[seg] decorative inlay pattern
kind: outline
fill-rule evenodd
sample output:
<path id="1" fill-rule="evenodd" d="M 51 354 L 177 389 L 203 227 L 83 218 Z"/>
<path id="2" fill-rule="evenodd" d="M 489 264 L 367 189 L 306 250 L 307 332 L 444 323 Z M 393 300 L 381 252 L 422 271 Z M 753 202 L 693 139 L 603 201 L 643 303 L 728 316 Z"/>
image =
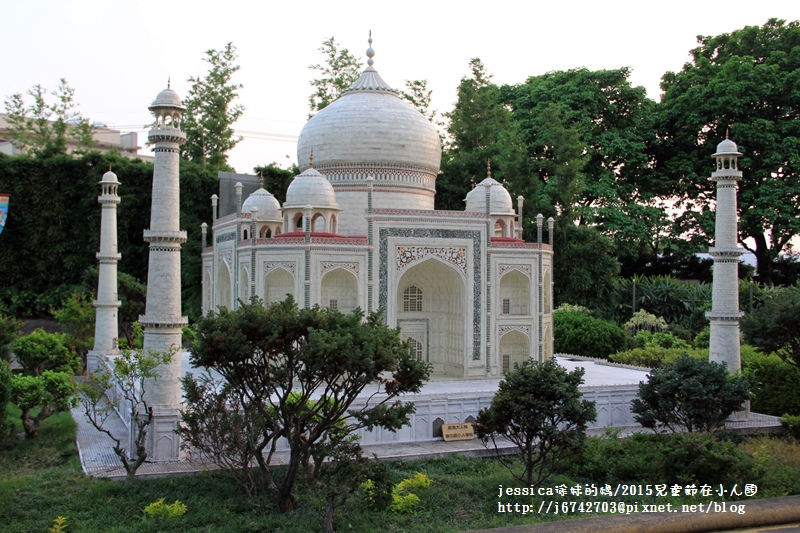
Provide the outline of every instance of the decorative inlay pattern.
<path id="1" fill-rule="evenodd" d="M 263 264 L 264 276 L 270 272 L 275 269 L 279 268 L 283 268 L 290 272 L 294 277 L 296 268 L 296 262 L 277 262 L 265 261 Z"/>
<path id="2" fill-rule="evenodd" d="M 501 337 L 507 333 L 511 331 L 519 331 L 524 334 L 530 339 L 531 331 L 531 325 L 504 325 L 503 326 L 499 326 L 498 330 Z"/>
<path id="3" fill-rule="evenodd" d="M 492 241 L 491 248 L 506 248 L 529 249 L 536 249 L 540 246 L 536 243 L 524 242 L 514 242 Z M 542 244 L 542 250 L 548 250 L 550 249 L 549 245 Z"/>
<path id="4" fill-rule="evenodd" d="M 397 248 L 396 267 L 396 271 L 401 271 L 410 265 L 432 255 L 438 257 L 451 264 L 457 267 L 465 276 L 467 272 L 466 248 L 419 246 L 406 246 Z"/>
<path id="5" fill-rule="evenodd" d="M 480 360 L 481 332 L 481 293 L 483 286 L 481 264 L 482 250 L 481 231 L 436 229 L 388 228 L 382 228 L 379 232 L 379 306 L 383 311 L 383 320 L 387 320 L 389 255 L 388 242 L 389 237 L 401 237 L 427 239 L 441 238 L 446 239 L 472 239 L 473 317 L 473 360 Z"/>
<path id="6" fill-rule="evenodd" d="M 352 272 L 357 275 L 359 271 L 359 263 L 355 262 L 321 262 L 321 271 L 323 275 L 330 270 L 337 268 L 342 268 Z"/>
<path id="7" fill-rule="evenodd" d="M 499 267 L 499 276 L 502 277 L 506 273 L 510 271 L 515 270 L 519 271 L 525 274 L 530 278 L 531 269 L 530 265 L 510 265 L 501 264 Z"/>
<path id="8" fill-rule="evenodd" d="M 458 211 L 449 211 L 437 210 L 433 211 L 427 210 L 397 209 L 389 209 L 383 208 L 381 209 L 374 209 L 373 213 L 377 215 L 408 216 L 419 216 L 429 218 L 435 217 L 436 218 L 442 217 L 447 218 L 470 218 L 485 219 L 485 213 Z"/>
<path id="9" fill-rule="evenodd" d="M 216 236 L 216 241 L 218 244 L 223 242 L 232 241 L 236 239 L 236 233 L 234 232 L 230 232 L 232 233 L 227 233 L 219 235 Z"/>

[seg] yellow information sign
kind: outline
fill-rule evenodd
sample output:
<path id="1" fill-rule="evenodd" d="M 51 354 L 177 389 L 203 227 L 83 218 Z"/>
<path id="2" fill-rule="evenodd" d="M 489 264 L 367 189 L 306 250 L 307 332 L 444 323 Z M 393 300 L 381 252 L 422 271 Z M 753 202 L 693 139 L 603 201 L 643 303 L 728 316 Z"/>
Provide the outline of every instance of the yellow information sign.
<path id="1" fill-rule="evenodd" d="M 447 442 L 452 441 L 473 440 L 475 436 L 473 425 L 472 423 L 462 423 L 458 424 L 442 424 L 442 430 L 443 440 Z"/>

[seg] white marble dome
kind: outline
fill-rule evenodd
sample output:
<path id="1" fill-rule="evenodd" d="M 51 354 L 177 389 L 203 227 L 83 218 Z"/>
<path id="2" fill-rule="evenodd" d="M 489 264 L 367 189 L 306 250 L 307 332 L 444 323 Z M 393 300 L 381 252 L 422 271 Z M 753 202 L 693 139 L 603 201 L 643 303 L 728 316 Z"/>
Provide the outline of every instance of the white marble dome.
<path id="1" fill-rule="evenodd" d="M 101 183 L 104 183 L 119 184 L 119 182 L 116 174 L 110 170 L 103 174 L 102 178 Z"/>
<path id="2" fill-rule="evenodd" d="M 514 215 L 515 213 L 511 196 L 504 186 L 492 178 L 487 177 L 471 191 L 466 195 L 466 211 L 485 213 L 486 207 L 486 198 L 485 185 L 491 185 L 490 194 L 490 215 Z"/>
<path id="3" fill-rule="evenodd" d="M 262 187 L 251 194 L 244 202 L 241 209 L 245 213 L 250 213 L 254 207 L 258 208 L 257 220 L 262 221 L 281 221 L 282 215 L 280 205 L 277 199 L 270 193 Z"/>
<path id="4" fill-rule="evenodd" d="M 286 200 L 283 205 L 284 209 L 304 208 L 307 204 L 316 209 L 322 208 L 339 209 L 339 208 L 333 188 L 328 179 L 313 168 L 308 168 L 293 179 L 286 192 Z"/>
<path id="5" fill-rule="evenodd" d="M 149 108 L 160 107 L 168 107 L 177 108 L 185 110 L 181 100 L 177 93 L 168 87 L 160 92 Z"/>
<path id="6" fill-rule="evenodd" d="M 729 139 L 726 139 L 717 145 L 717 151 L 715 155 L 731 154 L 738 155 L 742 155 L 738 151 L 738 147 L 736 143 Z"/>

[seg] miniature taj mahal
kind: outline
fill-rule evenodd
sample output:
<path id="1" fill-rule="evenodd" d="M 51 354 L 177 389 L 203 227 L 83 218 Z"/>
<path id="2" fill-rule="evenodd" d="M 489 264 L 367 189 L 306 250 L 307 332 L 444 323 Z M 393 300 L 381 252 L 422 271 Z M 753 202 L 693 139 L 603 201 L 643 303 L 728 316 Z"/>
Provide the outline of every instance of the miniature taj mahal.
<path id="1" fill-rule="evenodd" d="M 299 136 L 297 151 L 300 172 L 289 185 L 283 205 L 263 186 L 244 196 L 244 183 L 221 179 L 219 197 L 212 197 L 211 243 L 203 251 L 203 313 L 222 307 L 232 308 L 257 296 L 267 305 L 292 295 L 299 305 L 329 307 L 347 313 L 358 307 L 367 312 L 381 310 L 388 325 L 399 328 L 419 358 L 433 365 L 432 379 L 497 377 L 528 358 L 540 360 L 552 356 L 552 245 L 541 243 L 541 216 L 538 243 L 522 241 L 522 198 L 517 198 L 517 210 L 508 191 L 488 174 L 466 197 L 464 211 L 435 211 L 436 180 L 441 158 L 441 143 L 436 127 L 383 80 L 373 65 L 374 51 L 368 48 L 368 66 L 342 96 L 310 119 Z M 250 190 L 257 187 L 253 175 Z"/>

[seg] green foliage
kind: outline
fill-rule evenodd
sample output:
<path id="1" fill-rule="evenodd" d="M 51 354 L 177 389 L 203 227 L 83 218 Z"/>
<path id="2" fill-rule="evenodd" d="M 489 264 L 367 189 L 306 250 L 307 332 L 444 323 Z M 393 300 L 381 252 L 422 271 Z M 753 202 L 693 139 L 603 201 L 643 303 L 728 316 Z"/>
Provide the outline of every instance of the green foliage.
<path id="1" fill-rule="evenodd" d="M 232 76 L 241 68 L 235 62 L 238 56 L 234 45 L 229 41 L 222 50 L 207 50 L 203 59 L 210 67 L 204 79 L 191 77 L 187 80 L 193 84 L 184 102 L 186 109 L 181 126 L 188 139 L 181 147 L 181 153 L 184 158 L 222 171 L 232 170 L 227 163 L 227 154 L 242 138 L 234 136 L 233 125 L 245 110 L 241 104 L 234 104 L 242 85 L 231 83 Z"/>
<path id="2" fill-rule="evenodd" d="M 641 309 L 634 314 L 632 318 L 623 325 L 623 329 L 634 335 L 641 330 L 645 330 L 651 333 L 662 332 L 666 331 L 668 328 L 666 321 L 662 318 L 649 313 L 645 310 Z"/>
<path id="3" fill-rule="evenodd" d="M 786 361 L 791 362 L 800 367 L 800 284 L 790 287 L 778 288 L 769 294 L 760 306 L 743 318 L 741 325 L 746 341 L 766 352 L 776 353 Z"/>
<path id="4" fill-rule="evenodd" d="M 122 200 L 118 208 L 118 249 L 122 256 L 119 266 L 119 292 L 123 305 L 120 316 L 123 329 L 144 310 L 129 304 L 143 305 L 144 298 L 140 280 L 147 280 L 148 248 L 142 245 L 142 230 L 150 225 L 153 164 L 124 158 L 118 155 L 92 152 L 81 157 L 56 156 L 45 158 L 10 157 L 0 153 L 0 190 L 11 194 L 18 207 L 9 218 L 0 240 L 0 268 L 5 279 L 0 291 L 0 308 L 15 317 L 49 318 L 51 308 L 60 307 L 63 300 L 76 291 L 90 292 L 97 289 L 96 282 L 88 284 L 84 277 L 88 267 L 96 267 L 101 219 L 101 209 L 97 202 L 99 191 L 97 182 L 110 165 L 123 183 L 118 190 Z M 183 310 L 191 319 L 200 315 L 201 287 L 200 250 L 202 246 L 199 225 L 209 219 L 209 197 L 218 190 L 217 172 L 212 168 L 184 161 L 180 170 L 181 206 L 181 229 L 187 230 L 188 240 L 181 249 Z M 42 195 L 41 190 L 59 190 L 57 195 Z M 136 287 L 124 273 L 140 282 Z"/>
<path id="5" fill-rule="evenodd" d="M 147 286 L 129 273 L 117 271 L 117 296 L 121 303 L 118 313 L 119 321 L 119 343 L 121 347 L 126 341 L 129 346 L 131 341 L 136 335 L 133 329 L 133 324 L 138 321 L 139 316 L 145 313 L 145 309 Z M 96 291 L 98 286 L 98 267 L 93 265 L 85 270 L 82 280 L 83 290 L 89 293 Z"/>
<path id="6" fill-rule="evenodd" d="M 40 376 L 47 370 L 54 370 L 72 375 L 79 374 L 82 366 L 80 358 L 70 347 L 70 340 L 66 334 L 56 333 L 48 333 L 41 329 L 37 329 L 29 335 L 17 339 L 12 345 L 12 349 L 23 369 L 26 374 L 34 376 Z"/>
<path id="7" fill-rule="evenodd" d="M 132 482 L 138 469 L 148 456 L 146 445 L 147 433 L 153 419 L 153 409 L 146 399 L 147 383 L 159 377 L 159 366 L 169 364 L 173 359 L 177 350 L 174 348 L 166 352 L 124 350 L 107 365 L 101 365 L 101 368 L 86 375 L 77 385 L 79 400 L 87 419 L 99 431 L 107 435 L 114 443 L 113 450 L 122 463 L 126 471 L 126 484 Z M 119 403 L 125 406 L 124 412 L 130 413 L 130 441 L 123 443 L 122 439 L 128 436 L 128 431 L 123 435 L 115 434 L 106 427 L 106 421 L 115 411 L 115 406 L 106 400 L 113 389 Z"/>
<path id="8" fill-rule="evenodd" d="M 463 201 L 469 191 L 487 176 L 487 163 L 491 161 L 491 171 L 494 178 L 505 185 L 513 197 L 521 195 L 535 202 L 536 182 L 531 179 L 524 146 L 518 126 L 514 123 L 510 112 L 500 101 L 500 88 L 491 79 L 480 59 L 474 57 L 469 63 L 470 75 L 461 79 L 457 92 L 457 101 L 452 111 L 444 115 L 447 122 L 448 138 L 443 151 L 440 175 L 437 179 L 436 208 L 448 210 L 464 210 Z M 536 211 L 529 207 L 523 227 L 529 228 Z"/>
<path id="9" fill-rule="evenodd" d="M 13 376 L 11 383 L 12 401 L 21 409 L 21 419 L 26 436 L 31 438 L 36 436 L 43 420 L 59 412 L 67 410 L 77 404 L 75 396 L 75 385 L 71 374 L 46 370 L 40 375 L 21 375 Z M 34 413 L 38 408 L 38 413 Z"/>
<path id="10" fill-rule="evenodd" d="M 388 328 L 376 312 L 365 318 L 360 310 L 348 315 L 323 308 L 299 309 L 292 298 L 266 308 L 256 299 L 233 312 L 222 308 L 218 314 L 211 313 L 197 322 L 198 338 L 191 350 L 192 365 L 208 367 L 222 375 L 242 401 L 242 409 L 258 423 L 247 436 L 256 450 L 273 449 L 277 438 L 285 437 L 290 451 L 289 464 L 278 485 L 273 479 L 268 466 L 271 455 L 255 454 L 262 476 L 276 495 L 281 513 L 294 509 L 294 486 L 301 468 L 307 465 L 315 448 L 334 436 L 331 431 L 350 433 L 359 428 L 383 427 L 396 430 L 406 424 L 414 405 L 393 400 L 399 393 L 418 392 L 430 372 L 428 365 L 413 358 L 398 336 L 398 330 Z M 351 409 L 356 398 L 369 384 L 384 392 L 376 401 Z M 342 427 L 341 420 L 347 415 L 347 425 Z"/>
<path id="11" fill-rule="evenodd" d="M 761 354 L 743 345 L 742 350 L 742 359 L 743 373 L 751 384 L 751 411 L 776 416 L 787 414 L 792 415 L 800 415 L 800 396 L 797 392 L 800 388 L 800 369 L 795 365 L 783 360 L 775 354 Z"/>
<path id="12" fill-rule="evenodd" d="M 53 522 L 53 526 L 48 529 L 49 533 L 65 533 L 67 530 L 67 518 L 62 516 L 58 516 Z"/>
<path id="13" fill-rule="evenodd" d="M 781 424 L 794 439 L 800 440 L 800 415 L 783 415 L 780 419 Z"/>
<path id="14" fill-rule="evenodd" d="M 86 294 L 79 292 L 75 292 L 65 299 L 61 308 L 51 311 L 53 316 L 61 327 L 62 331 L 68 335 L 71 344 L 83 357 L 92 348 L 95 325 L 95 308 L 92 302 L 93 298 L 91 294 Z"/>
<path id="15" fill-rule="evenodd" d="M 429 489 L 433 481 L 423 473 L 417 472 L 414 477 L 404 479 L 394 487 L 392 494 L 392 503 L 389 507 L 390 511 L 398 513 L 407 513 L 414 509 L 421 501 L 419 497 L 411 491 L 417 491 Z"/>
<path id="16" fill-rule="evenodd" d="M 442 125 L 436 118 L 438 112 L 430 108 L 432 90 L 427 89 L 427 80 L 406 80 L 405 84 L 407 90 L 400 92 L 401 97 L 406 100 L 416 109 L 431 122 L 436 125 Z"/>
<path id="17" fill-rule="evenodd" d="M 621 350 L 626 346 L 627 338 L 625 332 L 615 324 L 591 316 L 583 313 L 557 310 L 554 314 L 554 347 L 555 353 L 560 353 L 607 359 L 611 355 Z"/>
<path id="18" fill-rule="evenodd" d="M 171 504 L 165 504 L 165 498 L 161 498 L 156 501 L 146 506 L 144 510 L 146 517 L 156 520 L 163 520 L 177 518 L 181 518 L 187 513 L 187 506 L 178 500 Z"/>
<path id="19" fill-rule="evenodd" d="M 38 157 L 46 157 L 56 154 L 67 154 L 69 142 L 75 142 L 80 149 L 89 149 L 94 145 L 93 134 L 94 127 L 77 110 L 77 104 L 74 100 L 74 90 L 68 84 L 65 78 L 61 78 L 57 90 L 50 94 L 56 97 L 56 102 L 51 104 L 46 103 L 47 90 L 38 84 L 26 92 L 33 98 L 33 103 L 27 107 L 21 93 L 14 94 L 5 101 L 6 119 L 9 124 L 9 134 L 17 148 Z"/>
<path id="20" fill-rule="evenodd" d="M 639 330 L 633 338 L 633 346 L 636 348 L 641 348 L 658 347 L 668 349 L 688 350 L 692 347 L 688 343 L 668 332 L 660 332 L 652 333 L 647 330 Z"/>
<path id="21" fill-rule="evenodd" d="M 702 330 L 701 332 L 697 333 L 692 343 L 694 348 L 699 349 L 708 349 L 710 346 L 710 326 Z"/>
<path id="22" fill-rule="evenodd" d="M 750 397 L 748 380 L 740 375 L 730 376 L 724 364 L 699 360 L 685 354 L 674 362 L 652 370 L 648 376 L 647 383 L 640 383 L 638 398 L 632 401 L 631 410 L 635 415 L 634 419 L 644 427 L 655 430 L 664 428 L 674 433 L 684 430 L 689 432 L 700 431 L 710 432 L 723 426 L 728 417 L 735 411 L 739 410 Z"/>
<path id="23" fill-rule="evenodd" d="M 12 396 L 12 372 L 7 361 L 0 359 L 0 442 L 8 435 L 11 430 L 11 426 L 7 421 L 8 414 L 7 409 L 8 404 L 11 400 Z"/>
<path id="24" fill-rule="evenodd" d="M 620 441 L 618 433 L 610 433 L 603 437 L 588 437 L 584 452 L 580 458 L 569 465 L 569 471 L 574 475 L 611 484 L 626 483 L 697 485 L 706 484 L 716 487 L 720 484 L 726 485 L 740 483 L 743 478 L 755 483 L 760 477 L 760 468 L 750 454 L 732 442 L 719 439 L 710 434 L 677 434 L 666 436 L 639 433 Z"/>
<path id="25" fill-rule="evenodd" d="M 0 360 L 10 361 L 11 351 L 11 345 L 19 335 L 22 324 L 11 316 L 8 316 L 0 312 Z"/>
<path id="26" fill-rule="evenodd" d="M 700 360 L 708 359 L 708 349 L 695 349 L 689 350 L 677 348 L 666 348 L 659 346 L 649 346 L 644 348 L 635 348 L 631 350 L 622 351 L 611 355 L 609 359 L 616 363 L 625 364 L 649 368 L 656 368 L 673 363 L 683 356 L 687 355 Z"/>
<path id="27" fill-rule="evenodd" d="M 737 142 L 742 153 L 738 166 L 744 170 L 744 179 L 739 182 L 738 201 L 740 242 L 749 249 L 751 241 L 757 260 L 759 281 L 770 283 L 772 262 L 800 230 L 800 219 L 795 215 L 800 193 L 800 158 L 797 148 L 800 138 L 800 56 L 796 53 L 800 38 L 800 23 L 771 19 L 762 26 L 750 26 L 714 37 L 698 36 L 698 47 L 690 51 L 692 58 L 678 73 L 668 72 L 663 76 L 661 86 L 664 92 L 659 108 L 656 160 L 664 195 L 681 199 L 677 209 L 688 208 L 677 220 L 673 236 L 689 230 L 697 245 L 706 246 L 714 232 L 713 204 L 716 185 L 707 178 L 712 168 L 709 158 L 717 144 L 728 136 Z"/>
<path id="28" fill-rule="evenodd" d="M 480 411 L 475 426 L 476 435 L 486 444 L 491 440 L 497 452 L 497 437 L 504 437 L 516 445 L 523 463 L 523 471 L 520 475 L 514 471 L 504 457 L 498 454 L 498 459 L 506 465 L 513 476 L 529 485 L 539 486 L 551 475 L 553 466 L 566 456 L 580 450 L 584 443 L 587 424 L 596 419 L 595 403 L 581 398 L 579 387 L 583 382 L 584 369 L 579 368 L 570 373 L 551 359 L 541 363 L 528 360 L 522 365 L 507 373 L 489 407 Z"/>
<path id="29" fill-rule="evenodd" d="M 593 227 L 587 226 L 576 226 L 566 219 L 559 219 L 555 228 L 554 245 L 556 252 L 554 256 L 554 299 L 559 305 L 564 303 L 577 304 L 593 309 L 603 309 L 613 297 L 614 281 L 619 271 L 619 264 L 614 257 L 615 253 L 612 242 Z M 593 258 L 589 261 L 575 261 L 579 257 Z"/>
<path id="30" fill-rule="evenodd" d="M 325 63 L 310 65 L 309 68 L 317 72 L 317 76 L 310 83 L 314 91 L 309 97 L 309 106 L 311 111 L 309 118 L 319 111 L 325 108 L 339 97 L 341 93 L 359 78 L 361 67 L 361 60 L 353 55 L 347 48 L 342 48 L 333 36 L 323 42 L 318 49 L 325 57 Z"/>

